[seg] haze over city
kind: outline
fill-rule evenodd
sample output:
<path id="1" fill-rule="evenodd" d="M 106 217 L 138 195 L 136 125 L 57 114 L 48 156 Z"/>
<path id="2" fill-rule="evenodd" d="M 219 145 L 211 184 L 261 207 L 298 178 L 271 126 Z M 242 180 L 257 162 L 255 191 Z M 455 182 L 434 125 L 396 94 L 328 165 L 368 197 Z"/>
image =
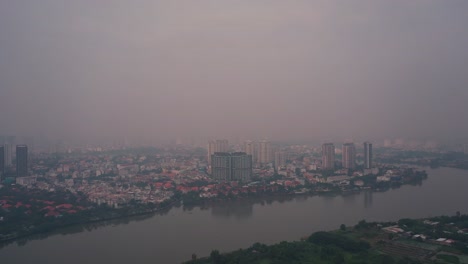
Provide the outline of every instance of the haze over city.
<path id="1" fill-rule="evenodd" d="M 25 135 L 41 135 L 53 139 L 92 141 L 126 138 L 159 142 L 180 137 L 227 138 L 267 138 L 273 140 L 304 140 L 410 138 L 438 140 L 467 140 L 468 124 L 464 121 L 468 112 L 468 29 L 468 1 L 440 1 L 436 0 L 398 1 L 246 1 L 114 1 L 110 2 L 80 1 L 68 2 L 46 0 L 42 1 L 0 1 L 0 134 Z"/>

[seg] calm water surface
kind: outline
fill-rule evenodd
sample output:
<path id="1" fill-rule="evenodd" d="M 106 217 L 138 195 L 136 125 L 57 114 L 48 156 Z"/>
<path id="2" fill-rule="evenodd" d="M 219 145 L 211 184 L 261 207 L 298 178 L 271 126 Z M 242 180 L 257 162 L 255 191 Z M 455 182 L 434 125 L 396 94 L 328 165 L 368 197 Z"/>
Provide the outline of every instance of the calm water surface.
<path id="1" fill-rule="evenodd" d="M 164 215 L 124 219 L 112 223 L 98 224 L 94 227 L 83 230 L 79 227 L 68 228 L 41 240 L 31 240 L 24 244 L 13 243 L 0 250 L 0 263 L 48 263 L 52 264 L 71 263 L 142 263 L 178 263 L 190 259 L 193 252 L 202 257 L 208 255 L 213 248 L 222 251 L 229 251 L 247 247 L 256 242 L 271 244 L 286 240 L 297 240 L 318 230 L 329 230 L 339 228 L 340 224 L 353 225 L 363 218 L 369 221 L 389 221 L 407 217 L 418 218 L 448 214 L 452 215 L 457 211 L 468 214 L 468 171 L 446 168 L 426 169 L 430 177 L 419 186 L 406 186 L 385 192 L 364 192 L 352 195 L 331 197 L 296 197 L 267 199 L 255 199 L 225 203 L 204 208 L 197 207 L 190 210 L 181 207 L 172 209 Z"/>

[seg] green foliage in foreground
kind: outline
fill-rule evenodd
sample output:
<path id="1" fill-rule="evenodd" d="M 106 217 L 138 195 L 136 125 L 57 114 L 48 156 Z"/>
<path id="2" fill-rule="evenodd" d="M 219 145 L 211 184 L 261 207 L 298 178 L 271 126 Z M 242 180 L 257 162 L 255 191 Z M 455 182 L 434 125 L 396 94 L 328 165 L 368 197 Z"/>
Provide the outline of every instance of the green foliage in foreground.
<path id="1" fill-rule="evenodd" d="M 331 232 L 317 232 L 304 241 L 284 242 L 269 246 L 263 244 L 257 243 L 246 249 L 242 249 L 226 254 L 220 254 L 217 250 L 213 250 L 208 258 L 194 259 L 185 263 L 208 264 L 233 264 L 242 263 L 265 264 L 293 264 L 298 263 L 337 264 L 345 263 L 354 264 L 402 264 L 421 263 L 408 259 L 399 259 L 373 251 L 367 242 L 350 238 L 345 235 L 341 232 L 337 233 Z"/>
<path id="2" fill-rule="evenodd" d="M 448 263 L 452 263 L 456 264 L 460 263 L 459 259 L 458 257 L 453 255 L 439 254 L 438 256 L 437 254 L 437 259 L 443 260 L 444 261 Z"/>

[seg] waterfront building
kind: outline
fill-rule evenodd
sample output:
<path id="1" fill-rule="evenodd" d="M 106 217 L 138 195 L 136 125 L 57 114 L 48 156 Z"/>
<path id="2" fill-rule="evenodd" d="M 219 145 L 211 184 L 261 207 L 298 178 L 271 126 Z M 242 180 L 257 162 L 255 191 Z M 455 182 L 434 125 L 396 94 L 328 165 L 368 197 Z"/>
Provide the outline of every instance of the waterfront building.
<path id="1" fill-rule="evenodd" d="M 231 154 L 231 180 L 236 181 L 248 182 L 251 181 L 252 175 L 252 170 L 253 164 L 252 159 L 252 155 L 249 155 L 244 152 L 236 152 Z"/>
<path id="2" fill-rule="evenodd" d="M 322 146 L 322 170 L 334 170 L 335 168 L 335 147 L 333 143 L 324 143 Z"/>
<path id="3" fill-rule="evenodd" d="M 16 169 L 17 177 L 23 177 L 28 176 L 28 147 L 25 145 L 17 145 L 16 148 Z"/>
<path id="4" fill-rule="evenodd" d="M 342 147 L 342 164 L 343 168 L 348 169 L 353 169 L 355 168 L 355 164 L 356 152 L 354 143 L 344 143 Z"/>
<path id="5" fill-rule="evenodd" d="M 373 164 L 373 149 L 372 143 L 368 142 L 364 142 L 364 167 L 365 169 L 369 169 L 372 168 Z"/>
<path id="6" fill-rule="evenodd" d="M 251 180 L 252 174 L 252 156 L 247 154 L 244 152 L 226 153 L 228 152 L 215 152 L 212 156 L 211 161 L 212 175 L 213 179 L 221 182 L 234 181 L 240 181 L 247 182 Z"/>
<path id="7" fill-rule="evenodd" d="M 271 146 L 270 142 L 264 140 L 260 142 L 259 147 L 259 154 L 258 152 L 259 163 L 264 164 L 270 163 L 271 161 L 272 156 L 271 153 Z"/>

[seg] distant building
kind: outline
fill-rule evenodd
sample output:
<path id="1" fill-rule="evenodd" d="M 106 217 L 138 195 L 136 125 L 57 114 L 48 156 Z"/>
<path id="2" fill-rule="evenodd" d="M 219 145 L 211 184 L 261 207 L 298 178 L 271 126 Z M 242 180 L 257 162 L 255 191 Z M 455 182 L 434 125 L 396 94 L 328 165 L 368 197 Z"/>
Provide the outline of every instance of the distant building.
<path id="1" fill-rule="evenodd" d="M 0 182 L 2 181 L 4 176 L 5 170 L 5 150 L 4 146 L 0 146 Z"/>
<path id="2" fill-rule="evenodd" d="M 12 155 L 13 157 L 12 145 L 7 143 L 5 144 L 4 145 L 4 166 L 7 167 L 11 167 L 12 165 Z"/>
<path id="3" fill-rule="evenodd" d="M 258 155 L 259 163 L 264 164 L 270 163 L 272 161 L 271 146 L 270 142 L 264 140 L 260 142 L 259 147 L 259 153 Z"/>
<path id="4" fill-rule="evenodd" d="M 353 169 L 355 168 L 355 164 L 356 152 L 354 143 L 344 143 L 342 147 L 342 164 L 343 168 L 349 169 Z"/>
<path id="5" fill-rule="evenodd" d="M 244 143 L 243 150 L 245 153 L 252 156 L 252 160 L 254 164 L 255 163 L 258 161 L 258 155 L 257 157 L 258 151 L 258 147 L 256 143 L 257 142 L 251 141 L 245 141 Z"/>
<path id="6" fill-rule="evenodd" d="M 35 176 L 32 176 L 28 177 L 17 177 L 16 180 L 16 184 L 23 185 L 21 186 L 26 186 L 37 183 L 36 182 L 36 178 Z"/>
<path id="7" fill-rule="evenodd" d="M 230 153 L 224 152 L 215 152 L 212 156 L 211 160 L 212 174 L 213 179 L 221 182 L 226 181 L 240 181 L 247 182 L 251 180 L 252 174 L 252 156 L 247 154 L 243 152 Z"/>
<path id="8" fill-rule="evenodd" d="M 372 147 L 373 147 L 372 143 L 368 142 L 364 142 L 364 167 L 365 169 L 369 169 L 372 168 L 373 164 L 373 151 Z"/>
<path id="9" fill-rule="evenodd" d="M 28 176 L 28 147 L 25 145 L 17 145 L 16 148 L 16 169 L 17 177 L 24 177 Z"/>
<path id="10" fill-rule="evenodd" d="M 208 164 L 211 164 L 211 159 L 212 155 L 216 152 L 216 142 L 214 141 L 209 141 L 208 144 L 207 149 L 207 153 L 208 151 L 207 156 Z"/>
<path id="11" fill-rule="evenodd" d="M 236 181 L 248 182 L 251 181 L 252 175 L 252 156 L 242 152 L 231 153 L 231 180 Z"/>
<path id="12" fill-rule="evenodd" d="M 282 151 L 278 151 L 274 153 L 276 154 L 275 155 L 274 162 L 275 169 L 278 169 L 280 167 L 284 167 L 286 165 L 286 161 L 287 157 L 286 158 L 286 153 Z"/>
<path id="13" fill-rule="evenodd" d="M 333 143 L 326 143 L 322 145 L 322 170 L 334 170 L 335 168 L 335 147 Z"/>
<path id="14" fill-rule="evenodd" d="M 208 154 L 207 155 L 208 164 L 211 164 L 211 159 L 212 155 L 216 152 L 228 152 L 229 148 L 228 140 L 219 140 L 213 141 L 215 140 L 210 140 L 208 143 L 207 149 Z"/>
<path id="15" fill-rule="evenodd" d="M 229 145 L 228 140 L 216 140 L 216 147 L 215 152 L 228 152 L 229 150 Z"/>

